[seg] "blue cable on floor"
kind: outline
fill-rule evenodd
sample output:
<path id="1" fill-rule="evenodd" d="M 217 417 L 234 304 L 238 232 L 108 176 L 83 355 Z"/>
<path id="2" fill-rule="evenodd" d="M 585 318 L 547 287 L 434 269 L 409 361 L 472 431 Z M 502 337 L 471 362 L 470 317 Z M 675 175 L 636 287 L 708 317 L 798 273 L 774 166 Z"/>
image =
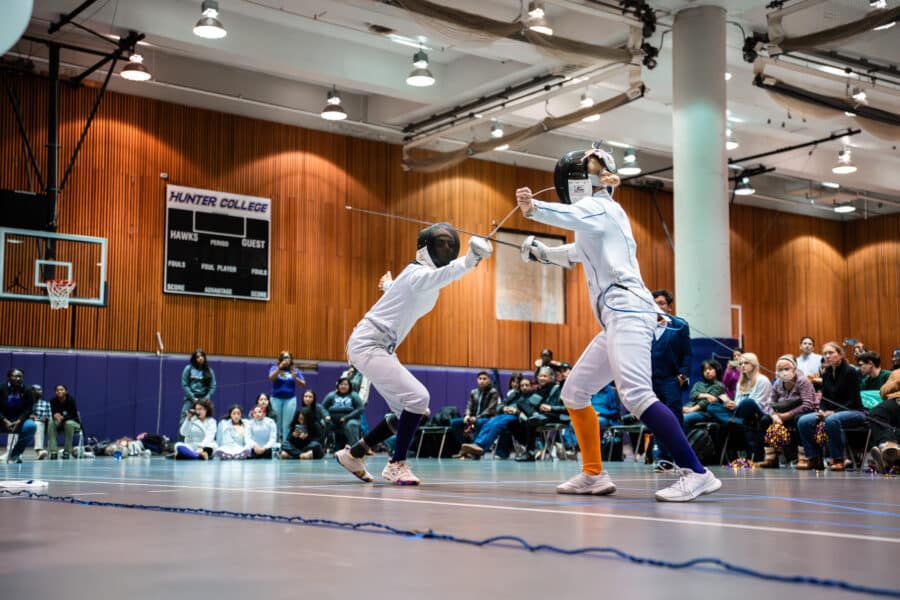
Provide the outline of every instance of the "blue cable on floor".
<path id="1" fill-rule="evenodd" d="M 70 496 L 58 496 L 24 490 L 10 490 L 0 489 L 0 496 L 19 497 L 34 500 L 90 506 L 139 510 L 279 523 L 291 525 L 332 527 L 357 531 L 362 530 L 386 533 L 414 539 L 429 539 L 481 547 L 495 544 L 529 551 L 568 555 L 602 554 L 615 556 L 633 563 L 678 570 L 701 566 L 718 567 L 729 573 L 738 574 L 767 581 L 812 585 L 880 596 L 900 598 L 900 590 L 871 587 L 844 581 L 800 575 L 782 575 L 763 572 L 733 564 L 714 557 L 700 557 L 680 562 L 674 562 L 634 555 L 614 547 L 588 547 L 568 549 L 548 544 L 532 544 L 521 537 L 513 535 L 500 535 L 478 540 L 435 532 L 430 529 L 426 531 L 397 528 L 380 522 L 347 522 L 328 519 L 241 512 L 200 508 L 137 504 L 86 500 Z"/>

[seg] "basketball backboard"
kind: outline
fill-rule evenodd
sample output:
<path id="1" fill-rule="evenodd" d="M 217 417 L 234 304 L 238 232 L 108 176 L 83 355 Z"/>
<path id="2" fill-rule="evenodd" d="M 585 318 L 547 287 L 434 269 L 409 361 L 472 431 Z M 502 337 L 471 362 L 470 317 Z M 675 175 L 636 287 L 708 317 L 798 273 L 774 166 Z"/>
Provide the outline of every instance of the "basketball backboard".
<path id="1" fill-rule="evenodd" d="M 0 227 L 0 280 L 2 284 L 0 298 L 5 299 L 49 302 L 46 290 L 46 281 L 52 279 L 66 279 L 75 281 L 76 285 L 68 303 L 95 306 L 105 306 L 107 302 L 107 238 Z"/>

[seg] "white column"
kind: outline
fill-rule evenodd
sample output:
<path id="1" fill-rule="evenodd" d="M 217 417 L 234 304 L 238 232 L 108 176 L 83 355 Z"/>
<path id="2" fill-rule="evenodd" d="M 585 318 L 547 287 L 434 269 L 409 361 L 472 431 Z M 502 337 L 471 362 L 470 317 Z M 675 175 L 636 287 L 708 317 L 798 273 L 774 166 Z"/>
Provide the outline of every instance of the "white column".
<path id="1" fill-rule="evenodd" d="M 676 15 L 673 30 L 673 77 L 675 280 L 675 302 L 677 313 L 690 323 L 692 337 L 731 337 L 730 311 L 731 287 L 729 233 L 729 211 L 725 146 L 726 110 L 726 11 L 721 7 L 701 6 L 683 10 Z"/>

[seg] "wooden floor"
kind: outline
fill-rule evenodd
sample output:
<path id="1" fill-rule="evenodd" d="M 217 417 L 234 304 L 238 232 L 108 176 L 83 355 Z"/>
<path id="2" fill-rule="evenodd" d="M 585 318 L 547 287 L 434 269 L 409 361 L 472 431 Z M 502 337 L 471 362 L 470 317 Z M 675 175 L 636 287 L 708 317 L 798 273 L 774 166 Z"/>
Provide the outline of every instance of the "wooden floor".
<path id="1" fill-rule="evenodd" d="M 578 471 L 577 463 L 569 461 L 522 464 L 509 461 L 412 460 L 413 468 L 424 482 L 419 488 L 359 483 L 329 458 L 321 461 L 177 462 L 156 457 L 33 462 L 0 467 L 0 480 L 35 478 L 50 481 L 47 493 L 105 502 L 135 503 L 372 522 L 475 539 L 506 533 L 559 547 L 612 546 L 641 557 L 675 561 L 708 555 L 766 573 L 815 576 L 900 591 L 900 480 L 853 473 L 716 470 L 724 484 L 721 492 L 686 505 L 655 502 L 652 492 L 673 480 L 634 463 L 606 463 L 619 491 L 612 497 L 590 498 L 556 495 L 554 485 Z M 765 581 L 712 568 L 667 569 L 600 555 L 564 556 L 500 546 L 482 547 L 379 533 L 105 507 L 84 506 L 0 497 L 0 583 L 3 598 L 178 599 L 359 598 L 487 599 L 498 598 L 815 598 L 864 597 L 837 589 Z M 378 477 L 387 457 L 371 457 L 370 469 Z"/>

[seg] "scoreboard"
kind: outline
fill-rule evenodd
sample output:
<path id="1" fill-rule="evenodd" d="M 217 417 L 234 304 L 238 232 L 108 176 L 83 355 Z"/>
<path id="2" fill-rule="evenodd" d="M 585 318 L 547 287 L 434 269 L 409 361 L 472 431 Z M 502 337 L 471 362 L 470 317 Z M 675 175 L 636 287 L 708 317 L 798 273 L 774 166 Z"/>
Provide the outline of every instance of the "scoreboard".
<path id="1" fill-rule="evenodd" d="M 163 292 L 185 294 L 268 301 L 270 293 L 269 275 L 271 216 L 271 199 L 172 185 L 166 185 L 166 238 Z"/>

